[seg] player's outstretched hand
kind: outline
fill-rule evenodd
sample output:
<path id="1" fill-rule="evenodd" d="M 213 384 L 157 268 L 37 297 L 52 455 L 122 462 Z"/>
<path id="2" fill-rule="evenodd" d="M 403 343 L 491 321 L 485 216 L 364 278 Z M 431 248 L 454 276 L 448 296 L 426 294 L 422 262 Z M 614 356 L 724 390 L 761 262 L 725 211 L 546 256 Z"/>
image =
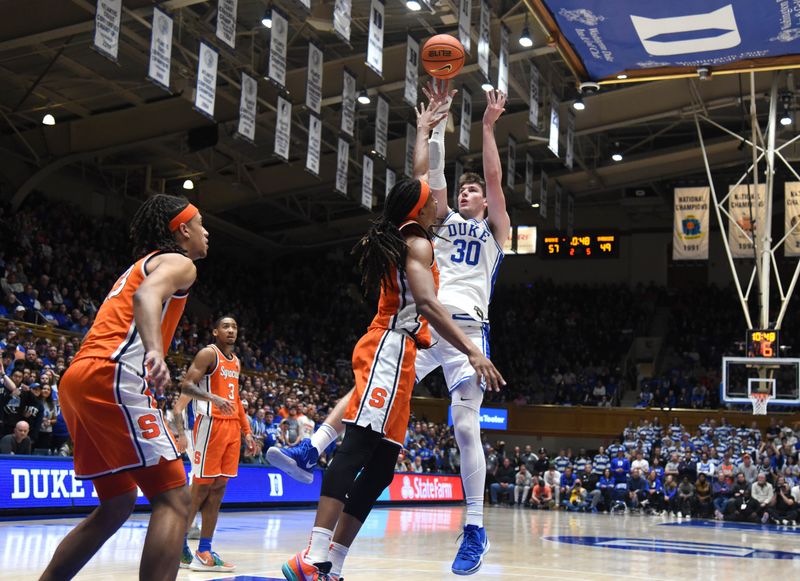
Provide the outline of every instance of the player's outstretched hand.
<path id="1" fill-rule="evenodd" d="M 436 103 L 437 107 L 436 110 L 438 114 L 445 113 L 449 110 L 453 98 L 457 92 L 457 89 L 450 89 L 449 80 L 444 80 L 434 78 L 428 81 L 427 86 L 423 86 L 422 90 L 427 99 L 432 103 Z"/>
<path id="2" fill-rule="evenodd" d="M 219 409 L 219 411 L 225 415 L 232 415 L 236 412 L 234 405 L 230 400 L 212 394 L 211 399 L 211 403 Z"/>
<path id="3" fill-rule="evenodd" d="M 507 384 L 500 373 L 489 359 L 485 357 L 482 353 L 479 352 L 469 356 L 470 364 L 476 372 L 479 378 L 485 381 L 487 388 L 491 391 L 499 391 L 501 387 Z"/>
<path id="4" fill-rule="evenodd" d="M 151 388 L 157 389 L 165 386 L 170 381 L 169 370 L 162 354 L 156 351 L 151 351 L 146 354 L 144 364 L 147 371 L 147 378 Z"/>
<path id="5" fill-rule="evenodd" d="M 429 101 L 427 106 L 420 102 L 419 108 L 415 108 L 415 111 L 417 119 L 417 131 L 424 131 L 428 133 L 434 129 L 439 122 L 447 118 L 448 114 L 445 110 L 444 114 L 437 113 L 438 106 L 442 104 L 435 101 Z"/>
<path id="6" fill-rule="evenodd" d="M 494 125 L 497 120 L 505 110 L 506 94 L 499 90 L 491 90 L 486 91 L 487 104 L 483 119 L 483 123 L 486 125 Z"/>

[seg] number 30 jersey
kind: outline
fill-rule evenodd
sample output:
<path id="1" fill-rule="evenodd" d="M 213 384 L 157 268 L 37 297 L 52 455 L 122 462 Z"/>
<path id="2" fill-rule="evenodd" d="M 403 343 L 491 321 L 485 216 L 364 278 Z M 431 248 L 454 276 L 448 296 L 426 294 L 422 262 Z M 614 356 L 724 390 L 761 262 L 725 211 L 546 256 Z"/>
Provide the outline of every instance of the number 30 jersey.
<path id="1" fill-rule="evenodd" d="M 240 363 L 238 357 L 233 354 L 229 360 L 220 349 L 213 345 L 209 345 L 215 352 L 217 363 L 213 370 L 204 376 L 200 383 L 200 387 L 204 389 L 209 393 L 227 399 L 233 404 L 235 409 L 241 409 L 239 402 L 239 385 Z M 196 415 L 212 416 L 212 418 L 237 419 L 237 415 L 226 415 L 222 413 L 209 401 L 193 400 L 193 410 Z"/>
<path id="2" fill-rule="evenodd" d="M 436 260 L 440 274 L 439 301 L 454 313 L 462 313 L 477 321 L 488 322 L 489 305 L 500 264 L 504 256 L 502 249 L 493 235 L 487 219 L 481 221 L 463 218 L 459 213 L 451 211 L 443 221 L 434 244 Z"/>

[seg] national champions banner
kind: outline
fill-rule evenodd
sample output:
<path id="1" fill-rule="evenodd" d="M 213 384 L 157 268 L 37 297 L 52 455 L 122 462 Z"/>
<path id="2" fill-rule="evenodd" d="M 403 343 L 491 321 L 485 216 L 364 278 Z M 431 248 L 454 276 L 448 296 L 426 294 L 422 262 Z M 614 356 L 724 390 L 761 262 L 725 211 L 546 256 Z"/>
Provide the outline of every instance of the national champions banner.
<path id="1" fill-rule="evenodd" d="M 787 257 L 800 256 L 800 182 L 787 182 L 785 185 L 785 229 L 786 239 L 784 243 L 784 255 Z"/>
<path id="2" fill-rule="evenodd" d="M 766 222 L 765 185 L 759 184 L 757 194 L 754 184 L 744 184 L 730 188 L 728 204 L 728 211 L 730 215 L 728 226 L 728 234 L 731 253 L 734 258 L 754 258 L 753 232 L 755 227 L 756 231 Z"/>
<path id="3" fill-rule="evenodd" d="M 709 217 L 710 187 L 689 187 L 687 188 L 675 188 L 674 197 L 673 260 L 701 260 L 708 259 L 709 231 Z"/>
<path id="4" fill-rule="evenodd" d="M 756 65 L 767 66 L 778 57 L 800 53 L 800 8 L 794 0 L 695 0 L 691 2 L 667 2 L 657 0 L 541 0 L 555 20 L 569 47 L 582 62 L 590 79 L 598 80 L 615 76 L 623 71 L 671 68 L 723 67 L 735 70 L 739 61 L 755 61 Z"/>

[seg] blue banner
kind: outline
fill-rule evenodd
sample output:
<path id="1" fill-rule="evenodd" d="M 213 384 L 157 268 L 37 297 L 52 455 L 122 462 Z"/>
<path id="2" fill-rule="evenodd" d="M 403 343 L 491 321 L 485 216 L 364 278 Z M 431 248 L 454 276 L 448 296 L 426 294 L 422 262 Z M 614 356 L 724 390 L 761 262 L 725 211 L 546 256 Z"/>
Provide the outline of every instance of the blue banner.
<path id="1" fill-rule="evenodd" d="M 480 407 L 480 425 L 481 429 L 496 430 L 508 430 L 508 410 L 503 408 L 488 408 Z M 452 426 L 453 424 L 451 408 L 448 408 L 448 426 Z"/>
<path id="2" fill-rule="evenodd" d="M 800 5 L 794 0 L 759 1 L 755 0 L 702 0 L 666 2 L 659 0 L 544 0 L 562 33 L 583 63 L 591 79 L 596 80 L 617 76 L 620 72 L 675 67 L 729 66 L 741 61 L 773 58 L 800 53 Z"/>

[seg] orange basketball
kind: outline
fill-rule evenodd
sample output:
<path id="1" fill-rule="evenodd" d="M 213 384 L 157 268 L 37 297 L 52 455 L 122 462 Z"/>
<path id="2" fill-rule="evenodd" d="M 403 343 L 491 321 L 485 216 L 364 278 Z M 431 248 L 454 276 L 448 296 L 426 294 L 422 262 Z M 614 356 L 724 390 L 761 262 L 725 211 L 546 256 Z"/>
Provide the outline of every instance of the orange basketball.
<path id="1" fill-rule="evenodd" d="M 465 59 L 464 47 L 458 39 L 448 34 L 441 34 L 432 37 L 424 44 L 421 55 L 423 67 L 428 74 L 439 79 L 450 79 L 456 76 L 463 67 Z"/>

